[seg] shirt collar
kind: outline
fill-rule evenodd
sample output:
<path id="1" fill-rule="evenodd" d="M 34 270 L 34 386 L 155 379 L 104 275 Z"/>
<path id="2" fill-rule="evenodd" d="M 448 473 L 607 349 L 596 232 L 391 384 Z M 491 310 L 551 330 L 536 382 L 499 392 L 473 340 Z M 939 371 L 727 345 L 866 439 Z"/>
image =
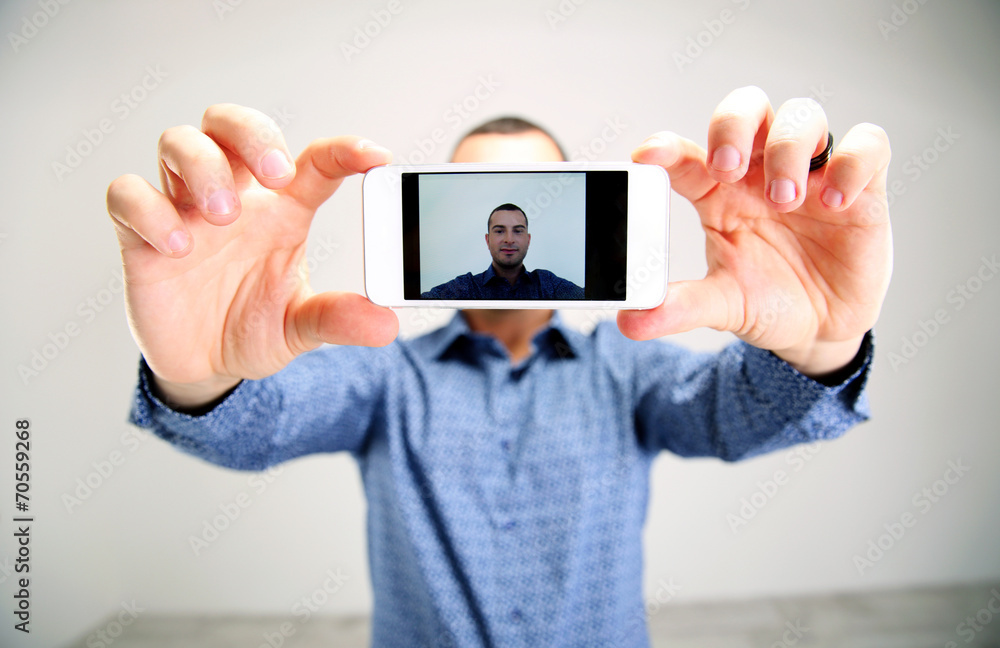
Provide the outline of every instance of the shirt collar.
<path id="1" fill-rule="evenodd" d="M 496 275 L 493 267 L 491 263 L 486 270 L 486 271 L 481 274 L 480 285 L 484 286 L 492 279 L 496 276 Z"/>
<path id="2" fill-rule="evenodd" d="M 492 262 L 485 271 L 479 275 L 480 286 L 484 286 L 491 280 L 495 278 L 502 281 L 496 274 Z M 523 266 L 523 271 L 519 276 L 515 283 L 520 283 L 526 281 L 530 281 L 532 278 L 531 272 L 527 270 L 526 266 Z"/>
<path id="3" fill-rule="evenodd" d="M 541 352 L 548 351 L 554 358 L 570 358 L 577 357 L 582 349 L 582 335 L 568 326 L 556 310 L 548 323 L 548 325 L 537 333 L 533 341 L 537 350 Z M 461 341 L 471 339 L 474 335 L 460 311 L 456 311 L 450 321 L 434 333 L 427 349 L 430 356 L 436 359 L 443 357 L 450 349 Z"/>

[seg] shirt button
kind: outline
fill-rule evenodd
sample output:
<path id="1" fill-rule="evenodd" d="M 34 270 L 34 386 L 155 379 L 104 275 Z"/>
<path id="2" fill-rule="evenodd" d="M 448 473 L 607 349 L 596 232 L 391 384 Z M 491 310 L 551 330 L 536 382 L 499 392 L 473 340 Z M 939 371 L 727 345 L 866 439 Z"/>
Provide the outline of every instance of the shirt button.
<path id="1" fill-rule="evenodd" d="M 523 619 L 523 614 L 519 608 L 513 608 L 510 613 L 510 617 L 512 621 L 517 622 L 521 622 Z"/>

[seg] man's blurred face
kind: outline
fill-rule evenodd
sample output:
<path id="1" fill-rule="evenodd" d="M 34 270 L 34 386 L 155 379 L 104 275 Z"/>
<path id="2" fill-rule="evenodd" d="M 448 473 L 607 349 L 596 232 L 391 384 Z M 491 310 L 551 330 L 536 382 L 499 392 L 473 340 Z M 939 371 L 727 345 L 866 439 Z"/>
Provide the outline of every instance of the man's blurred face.
<path id="1" fill-rule="evenodd" d="M 527 219 L 522 212 L 514 210 L 499 210 L 490 215 L 486 240 L 494 263 L 498 268 L 511 270 L 520 267 L 528 250 L 530 235 L 527 230 Z"/>
<path id="2" fill-rule="evenodd" d="M 463 140 L 456 149 L 451 162 L 504 162 L 563 161 L 562 156 L 554 142 L 542 132 L 534 130 L 515 134 L 484 134 L 471 136 Z"/>

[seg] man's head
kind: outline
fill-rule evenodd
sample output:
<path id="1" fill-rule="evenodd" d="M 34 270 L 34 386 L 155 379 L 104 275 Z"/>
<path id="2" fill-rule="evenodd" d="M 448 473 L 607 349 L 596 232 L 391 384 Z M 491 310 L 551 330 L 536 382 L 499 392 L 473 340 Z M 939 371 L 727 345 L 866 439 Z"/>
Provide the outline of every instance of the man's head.
<path id="1" fill-rule="evenodd" d="M 452 156 L 452 162 L 510 162 L 563 161 L 565 156 L 560 146 L 546 130 L 536 124 L 518 117 L 506 116 L 489 121 L 477 127 L 464 136 L 457 146 Z M 527 218 L 523 210 L 509 203 L 498 207 L 489 215 L 486 241 L 494 262 L 499 268 L 514 269 L 521 265 L 528 248 L 530 236 L 527 231 Z"/>
<path id="2" fill-rule="evenodd" d="M 513 270 L 520 267 L 528 250 L 531 237 L 527 230 L 527 218 L 524 212 L 516 205 L 508 203 L 499 206 L 492 211 L 488 219 L 488 229 L 485 237 L 494 264 L 500 269 Z"/>
<path id="3" fill-rule="evenodd" d="M 561 147 L 547 131 L 536 124 L 518 117 L 502 117 L 482 124 L 465 135 L 456 146 L 451 158 L 451 162 L 508 162 L 565 161 L 565 155 Z M 467 319 L 480 325 L 487 321 L 509 321 L 512 317 L 523 326 L 533 326 L 530 322 L 535 316 L 551 317 L 551 311 L 526 310 L 473 310 L 465 310 Z M 523 217 L 523 211 L 508 211 L 504 214 Z M 490 225 L 496 220 L 495 216 L 489 220 Z"/>
<path id="4" fill-rule="evenodd" d="M 566 159 L 561 147 L 547 131 L 536 124 L 518 117 L 507 116 L 498 118 L 482 124 L 465 135 L 454 150 L 451 162 L 509 162 L 562 161 Z"/>

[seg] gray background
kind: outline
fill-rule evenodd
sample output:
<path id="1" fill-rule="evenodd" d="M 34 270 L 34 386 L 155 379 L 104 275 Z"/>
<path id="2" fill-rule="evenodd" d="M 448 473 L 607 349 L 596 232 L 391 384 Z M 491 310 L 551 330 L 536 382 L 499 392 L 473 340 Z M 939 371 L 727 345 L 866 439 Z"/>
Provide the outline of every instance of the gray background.
<path id="1" fill-rule="evenodd" d="M 360 134 L 389 147 L 404 161 L 444 161 L 460 133 L 486 119 L 512 111 L 536 119 L 557 133 L 571 157 L 621 160 L 650 133 L 669 128 L 704 144 L 709 115 L 726 92 L 745 84 L 761 85 L 776 105 L 793 96 L 815 96 L 824 106 L 836 136 L 862 120 L 885 126 L 893 145 L 894 279 L 877 329 L 879 350 L 871 385 L 874 419 L 804 460 L 785 452 L 735 465 L 663 456 L 655 465 L 646 536 L 646 594 L 672 579 L 680 601 L 805 592 L 851 591 L 1000 579 L 1000 443 L 997 420 L 999 280 L 976 275 L 1000 250 L 996 166 L 1000 7 L 994 2 L 847 1 L 843 2 L 539 2 L 467 3 L 403 0 L 384 28 L 372 22 L 388 2 L 300 3 L 274 0 L 70 3 L 48 18 L 36 2 L 4 2 L 0 14 L 0 109 L 2 128 L 0 247 L 3 310 L 0 364 L 0 609 L 0 645 L 49 647 L 92 630 L 132 600 L 146 614 L 177 612 L 286 614 L 336 569 L 347 579 L 322 612 L 364 612 L 372 605 L 365 555 L 363 500 L 356 468 L 347 456 L 313 456 L 256 476 L 208 466 L 125 424 L 138 358 L 123 315 L 117 245 L 104 206 L 105 187 L 116 175 L 135 171 L 156 182 L 155 143 L 165 127 L 199 122 L 204 108 L 217 101 L 246 104 L 277 116 L 293 153 L 321 135 Z M 352 179 L 317 214 L 310 249 L 315 288 L 362 290 L 360 180 Z M 32 418 L 33 632 L 27 637 L 12 631 L 12 425 L 24 415 Z M 673 279 L 703 276 L 703 238 L 691 207 L 676 195 L 672 203 L 670 272 Z M 244 491 L 251 504 L 197 557 L 188 541 Z M 853 559 L 908 513 L 917 521 L 861 574 Z M 746 525 L 733 530 L 727 521 L 780 471 L 789 478 Z M 950 462 L 963 462 L 969 470 L 928 508 L 920 492 L 945 476 Z M 407 335 L 430 330 L 444 315 L 424 310 L 399 313 Z M 701 348 L 723 345 L 726 335 L 698 331 L 677 340 Z M 39 374 L 22 379 L 18 368 L 56 342 Z M 374 38 L 348 59 L 343 47 L 371 22 Z M 77 167 L 59 177 L 52 163 L 67 163 L 67 147 L 80 153 Z M 103 122 L 111 130 L 87 150 L 85 133 Z M 88 480 L 97 487 L 71 509 L 66 502 Z M 583 329 L 601 315 L 572 314 Z M 125 110 L 122 93 L 143 99 Z M 978 290 L 959 300 L 958 285 Z M 14 45 L 10 32 L 32 34 Z"/>

